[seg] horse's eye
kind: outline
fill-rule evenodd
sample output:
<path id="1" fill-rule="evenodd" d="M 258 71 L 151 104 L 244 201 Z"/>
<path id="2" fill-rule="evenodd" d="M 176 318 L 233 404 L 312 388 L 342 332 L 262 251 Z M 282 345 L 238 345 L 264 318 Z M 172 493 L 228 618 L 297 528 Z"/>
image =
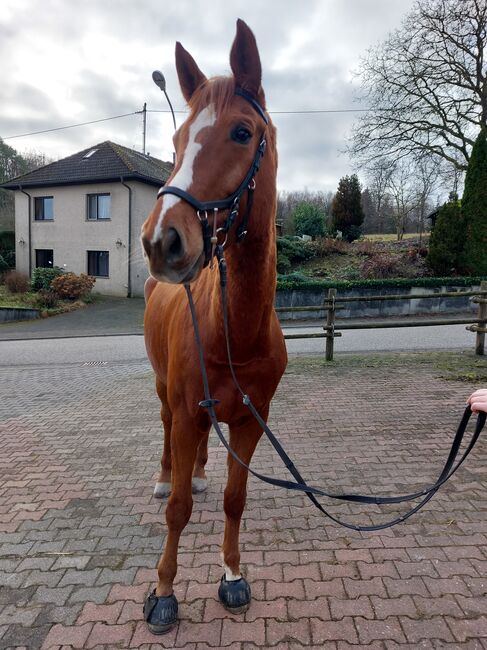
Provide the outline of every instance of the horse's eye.
<path id="1" fill-rule="evenodd" d="M 232 140 L 240 144 L 246 144 L 251 139 L 252 135 L 250 131 L 244 127 L 240 126 L 233 129 L 231 134 Z"/>

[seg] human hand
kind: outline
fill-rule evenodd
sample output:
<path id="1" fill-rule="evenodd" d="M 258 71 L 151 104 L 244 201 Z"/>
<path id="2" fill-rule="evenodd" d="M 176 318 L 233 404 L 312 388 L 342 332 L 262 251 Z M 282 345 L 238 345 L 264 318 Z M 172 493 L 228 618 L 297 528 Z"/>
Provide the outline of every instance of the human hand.
<path id="1" fill-rule="evenodd" d="M 487 413 L 487 389 L 479 389 L 474 392 L 468 399 L 466 403 L 470 405 L 472 412 L 477 413 L 480 411 L 483 411 Z"/>

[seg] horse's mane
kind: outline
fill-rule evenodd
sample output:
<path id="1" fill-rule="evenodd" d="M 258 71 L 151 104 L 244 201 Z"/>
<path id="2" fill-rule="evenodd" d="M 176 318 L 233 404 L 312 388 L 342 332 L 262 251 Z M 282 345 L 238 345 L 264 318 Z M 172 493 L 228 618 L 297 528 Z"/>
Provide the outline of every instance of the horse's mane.
<path id="1" fill-rule="evenodd" d="M 235 92 L 235 82 L 233 77 L 218 76 L 210 79 L 200 86 L 197 91 L 193 95 L 189 103 L 190 108 L 197 113 L 210 103 L 214 106 L 217 116 L 224 112 L 227 108 Z"/>

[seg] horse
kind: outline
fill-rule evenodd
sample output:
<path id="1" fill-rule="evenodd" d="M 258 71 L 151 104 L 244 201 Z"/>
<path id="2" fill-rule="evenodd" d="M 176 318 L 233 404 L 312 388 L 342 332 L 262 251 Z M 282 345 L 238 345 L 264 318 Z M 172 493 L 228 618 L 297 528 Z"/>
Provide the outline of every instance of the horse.
<path id="1" fill-rule="evenodd" d="M 270 403 L 288 362 L 282 333 L 274 308 L 276 280 L 276 178 L 277 168 L 276 131 L 266 110 L 260 59 L 255 37 L 249 27 L 239 18 L 230 56 L 231 76 L 206 78 L 192 57 L 178 41 L 175 52 L 177 72 L 181 90 L 189 108 L 189 115 L 174 135 L 176 161 L 173 173 L 159 193 L 155 206 L 142 226 L 141 241 L 150 276 L 145 287 L 146 304 L 144 326 L 147 354 L 155 374 L 156 391 L 160 399 L 164 441 L 160 473 L 155 489 L 155 496 L 169 496 L 166 509 L 167 535 L 164 550 L 159 562 L 157 585 L 144 603 L 144 617 L 150 630 L 160 635 L 177 623 L 178 602 L 173 592 L 179 540 L 192 512 L 192 493 L 207 489 L 206 467 L 211 419 L 204 407 L 202 377 L 185 287 L 190 285 L 197 319 L 201 324 L 201 342 L 218 421 L 228 424 L 230 445 L 244 463 L 249 464 L 263 429 L 247 410 L 232 379 L 227 358 L 219 275 L 213 257 L 217 246 L 224 251 L 228 272 L 227 292 L 229 344 L 238 381 L 251 397 L 262 418 L 267 421 Z M 223 574 L 218 591 L 221 604 L 232 613 L 245 612 L 251 603 L 251 589 L 240 569 L 239 530 L 246 499 L 248 471 L 229 454 L 227 483 L 224 493 L 225 524 L 222 548 Z"/>

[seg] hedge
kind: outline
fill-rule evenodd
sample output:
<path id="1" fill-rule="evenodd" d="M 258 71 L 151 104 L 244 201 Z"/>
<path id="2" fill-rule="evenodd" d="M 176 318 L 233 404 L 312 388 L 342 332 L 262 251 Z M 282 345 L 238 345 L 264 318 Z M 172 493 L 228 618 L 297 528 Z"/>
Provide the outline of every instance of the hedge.
<path id="1" fill-rule="evenodd" d="M 460 276 L 446 277 L 399 278 L 386 279 L 340 280 L 323 279 L 319 280 L 309 278 L 298 273 L 286 275 L 278 275 L 277 284 L 277 290 L 309 289 L 310 290 L 334 288 L 341 290 L 349 290 L 363 288 L 390 288 L 431 287 L 454 286 L 465 287 L 478 286 L 482 280 L 487 280 L 487 276 L 465 277 Z"/>

